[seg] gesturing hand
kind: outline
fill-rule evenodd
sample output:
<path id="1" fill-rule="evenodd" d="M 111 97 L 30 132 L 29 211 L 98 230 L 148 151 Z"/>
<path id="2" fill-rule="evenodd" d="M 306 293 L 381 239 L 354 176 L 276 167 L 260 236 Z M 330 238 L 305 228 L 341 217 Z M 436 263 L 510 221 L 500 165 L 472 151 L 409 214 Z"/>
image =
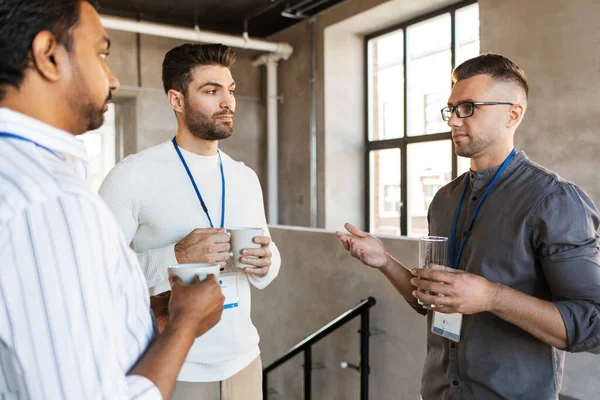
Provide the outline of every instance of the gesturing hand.
<path id="1" fill-rule="evenodd" d="M 352 236 L 349 236 L 338 231 L 336 234 L 342 243 L 345 249 L 350 252 L 351 255 L 372 268 L 380 268 L 386 265 L 388 261 L 387 253 L 381 241 L 368 233 L 362 231 L 350 223 L 346 223 L 345 227 Z"/>

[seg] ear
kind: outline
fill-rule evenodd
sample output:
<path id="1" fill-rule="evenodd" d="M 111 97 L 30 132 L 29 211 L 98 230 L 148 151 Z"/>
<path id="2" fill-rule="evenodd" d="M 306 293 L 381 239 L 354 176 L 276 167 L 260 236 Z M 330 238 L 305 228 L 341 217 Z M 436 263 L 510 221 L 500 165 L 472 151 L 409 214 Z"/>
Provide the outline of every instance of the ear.
<path id="1" fill-rule="evenodd" d="M 54 35 L 48 31 L 42 31 L 36 35 L 32 43 L 31 52 L 32 63 L 43 78 L 49 81 L 54 82 L 59 81 L 64 73 L 61 69 L 63 66 L 65 58 L 68 56 L 65 48 L 58 43 Z"/>
<path id="2" fill-rule="evenodd" d="M 173 110 L 177 113 L 184 113 L 184 95 L 180 92 L 173 89 L 170 89 L 167 94 L 170 106 L 171 106 Z"/>
<path id="3" fill-rule="evenodd" d="M 507 118 L 506 128 L 513 128 L 517 127 L 520 123 L 523 117 L 524 113 L 524 107 L 520 104 L 516 104 L 512 106 L 511 105 Z"/>

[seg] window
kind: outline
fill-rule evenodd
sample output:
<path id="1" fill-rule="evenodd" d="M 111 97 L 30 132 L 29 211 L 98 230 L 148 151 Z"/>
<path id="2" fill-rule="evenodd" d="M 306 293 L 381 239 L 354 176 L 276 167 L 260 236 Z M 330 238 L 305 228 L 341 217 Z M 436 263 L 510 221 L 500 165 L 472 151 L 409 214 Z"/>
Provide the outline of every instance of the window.
<path id="1" fill-rule="evenodd" d="M 441 118 L 440 109 L 445 106 L 451 90 L 450 76 L 453 67 L 479 54 L 479 11 L 477 2 L 466 1 L 366 38 L 367 89 L 367 152 L 366 157 L 368 186 L 370 191 L 367 202 L 367 219 L 370 232 L 377 234 L 419 236 L 428 234 L 427 211 L 436 191 L 469 168 L 469 160 L 454 155 L 451 135 L 448 126 Z"/>
<path id="2" fill-rule="evenodd" d="M 82 140 L 86 148 L 90 164 L 92 177 L 91 188 L 93 191 L 97 192 L 102 182 L 110 170 L 115 166 L 116 158 L 116 130 L 115 107 L 113 103 L 109 103 L 107 112 L 104 115 L 104 124 L 99 128 L 76 137 Z"/>
<path id="3" fill-rule="evenodd" d="M 382 214 L 387 214 L 393 216 L 399 216 L 400 204 L 400 185 L 397 185 L 384 185 L 383 190 L 384 195 L 383 200 L 383 209 Z"/>

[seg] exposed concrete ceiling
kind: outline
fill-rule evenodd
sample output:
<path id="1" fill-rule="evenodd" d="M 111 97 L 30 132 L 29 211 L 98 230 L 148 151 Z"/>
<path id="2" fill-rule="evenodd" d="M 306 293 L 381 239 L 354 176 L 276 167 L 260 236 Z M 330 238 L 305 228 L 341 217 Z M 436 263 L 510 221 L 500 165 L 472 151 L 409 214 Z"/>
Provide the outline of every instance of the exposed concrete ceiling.
<path id="1" fill-rule="evenodd" d="M 304 16 L 311 16 L 346 0 L 100 0 L 102 14 L 139 19 L 145 21 L 159 22 L 187 27 L 192 27 L 197 23 L 200 29 L 209 30 L 233 34 L 241 34 L 244 30 L 244 22 L 247 21 L 248 32 L 251 37 L 266 37 L 298 22 L 298 19 L 284 17 L 281 12 L 290 11 L 292 15 L 302 10 Z"/>

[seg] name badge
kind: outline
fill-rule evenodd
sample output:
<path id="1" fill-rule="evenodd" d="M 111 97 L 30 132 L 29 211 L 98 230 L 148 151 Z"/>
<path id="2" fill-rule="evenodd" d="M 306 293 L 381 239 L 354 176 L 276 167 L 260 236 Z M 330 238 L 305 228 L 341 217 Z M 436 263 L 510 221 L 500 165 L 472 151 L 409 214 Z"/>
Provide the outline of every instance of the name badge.
<path id="1" fill-rule="evenodd" d="M 228 309 L 235 308 L 239 306 L 239 293 L 237 277 L 237 273 L 233 272 L 229 273 L 221 273 L 219 280 L 223 295 L 225 296 L 224 309 Z"/>
<path id="2" fill-rule="evenodd" d="M 433 318 L 433 322 L 431 330 L 434 334 L 447 338 L 455 342 L 459 342 L 461 333 L 462 319 L 463 315 L 458 313 L 446 314 L 438 312 L 434 312 Z"/>

